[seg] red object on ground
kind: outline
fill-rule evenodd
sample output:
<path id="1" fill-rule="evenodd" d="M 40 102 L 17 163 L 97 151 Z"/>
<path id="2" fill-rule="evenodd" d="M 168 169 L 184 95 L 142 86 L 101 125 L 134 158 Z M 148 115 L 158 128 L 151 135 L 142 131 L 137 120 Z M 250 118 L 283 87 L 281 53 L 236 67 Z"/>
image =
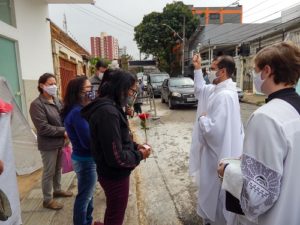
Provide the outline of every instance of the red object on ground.
<path id="1" fill-rule="evenodd" d="M 141 113 L 143 114 L 139 114 L 139 118 L 142 120 L 145 120 L 149 118 L 150 116 L 150 114 L 146 113 Z"/>
<path id="2" fill-rule="evenodd" d="M 0 100 L 0 113 L 7 113 L 13 110 L 13 106 L 11 104 L 4 102 L 1 98 Z"/>

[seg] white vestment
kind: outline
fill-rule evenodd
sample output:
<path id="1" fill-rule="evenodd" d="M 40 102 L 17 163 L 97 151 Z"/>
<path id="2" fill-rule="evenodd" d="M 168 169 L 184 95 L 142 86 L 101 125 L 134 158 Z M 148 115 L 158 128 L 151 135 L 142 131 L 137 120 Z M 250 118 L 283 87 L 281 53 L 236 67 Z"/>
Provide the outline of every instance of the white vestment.
<path id="1" fill-rule="evenodd" d="M 300 181 L 299 177 L 300 165 L 299 161 L 300 157 L 300 118 L 299 114 L 292 105 L 281 99 L 274 99 L 257 110 L 252 114 L 247 125 L 242 158 L 240 167 L 235 169 L 233 165 L 228 165 L 225 170 L 223 188 L 227 190 L 240 200 L 241 206 L 248 220 L 240 223 L 244 225 L 254 224 L 271 225 L 300 225 L 300 193 L 299 189 Z"/>
<path id="2" fill-rule="evenodd" d="M 196 178 L 199 190 L 198 195 L 198 206 L 197 213 L 203 218 L 208 219 L 217 223 L 216 212 L 218 204 L 223 204 L 224 200 L 222 200 L 224 193 L 220 195 L 221 187 L 220 179 L 218 178 L 217 169 L 218 163 L 220 159 L 230 157 L 240 157 L 242 150 L 243 136 L 244 136 L 240 113 L 240 107 L 235 83 L 230 78 L 216 85 L 206 85 L 201 70 L 196 70 L 194 74 L 195 86 L 195 95 L 198 100 L 197 116 L 193 131 L 191 148 L 190 153 L 190 174 Z M 205 112 L 207 116 L 200 116 Z"/>

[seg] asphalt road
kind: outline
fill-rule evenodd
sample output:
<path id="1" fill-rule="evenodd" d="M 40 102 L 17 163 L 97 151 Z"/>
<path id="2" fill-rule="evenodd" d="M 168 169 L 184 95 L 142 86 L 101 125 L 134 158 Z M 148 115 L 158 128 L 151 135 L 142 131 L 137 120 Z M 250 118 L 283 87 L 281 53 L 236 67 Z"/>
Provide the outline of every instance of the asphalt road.
<path id="1" fill-rule="evenodd" d="M 148 138 L 148 143 L 153 147 L 153 154 L 146 162 L 142 162 L 139 168 L 140 179 L 139 182 L 141 192 L 139 201 L 142 202 L 143 207 L 139 208 L 140 212 L 144 217 L 144 224 L 156 225 L 173 225 L 180 224 L 191 225 L 202 224 L 201 219 L 196 212 L 196 188 L 194 183 L 188 173 L 189 151 L 190 149 L 192 129 L 196 113 L 196 107 L 185 108 L 181 107 L 174 110 L 169 110 L 167 104 L 160 103 L 160 99 L 156 99 L 157 115 L 161 118 L 157 120 L 151 120 L 149 124 L 150 128 L 147 132 Z M 241 103 L 241 110 L 242 118 L 244 125 L 251 114 L 257 107 L 257 106 Z M 133 121 L 136 127 L 136 134 L 143 143 L 145 136 L 139 125 L 139 119 L 134 117 Z M 149 111 L 149 105 L 144 104 L 143 111 Z"/>

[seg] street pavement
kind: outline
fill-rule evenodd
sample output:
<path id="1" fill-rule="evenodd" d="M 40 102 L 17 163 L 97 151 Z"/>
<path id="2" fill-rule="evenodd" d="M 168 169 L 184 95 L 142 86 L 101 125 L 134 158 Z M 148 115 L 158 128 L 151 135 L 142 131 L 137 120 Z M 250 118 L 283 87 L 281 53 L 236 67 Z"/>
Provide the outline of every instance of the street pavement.
<path id="1" fill-rule="evenodd" d="M 146 161 L 142 161 L 132 174 L 131 179 L 129 199 L 124 225 L 197 225 L 202 224 L 201 220 L 196 212 L 196 188 L 194 183 L 188 173 L 189 150 L 191 142 L 191 134 L 196 112 L 196 107 L 180 108 L 173 110 L 169 110 L 166 104 L 162 104 L 158 98 L 156 100 L 158 120 L 150 120 L 148 134 L 148 143 L 153 147 L 153 153 Z M 75 196 L 68 198 L 61 198 L 58 200 L 64 204 L 64 209 L 57 211 L 50 210 L 42 208 L 42 197 L 40 180 L 21 201 L 23 225 L 72 225 L 72 213 Z M 105 206 L 105 197 L 102 189 L 98 183 L 94 197 L 94 219 L 103 221 Z M 62 176 L 63 188 L 73 191 L 75 195 L 77 190 L 75 174 L 72 172 Z M 134 117 L 130 122 L 136 138 L 142 144 L 145 140 L 144 132 L 140 128 L 140 121 L 138 117 Z M 242 118 L 244 125 L 250 114 L 258 107 L 254 105 L 241 103 L 241 108 Z M 143 104 L 143 111 L 147 111 L 150 109 L 148 104 Z"/>
<path id="2" fill-rule="evenodd" d="M 143 194 L 140 200 L 143 204 L 143 208 L 139 209 L 144 214 L 146 223 L 152 225 L 170 225 L 179 224 L 190 225 L 203 224 L 196 212 L 197 189 L 194 182 L 188 173 L 189 151 L 190 149 L 192 129 L 196 114 L 196 107 L 182 108 L 178 108 L 174 110 L 169 110 L 166 104 L 160 103 L 160 99 L 156 99 L 157 115 L 161 118 L 158 120 L 150 120 L 150 128 L 148 131 L 148 143 L 153 147 L 153 154 L 146 162 L 142 162 L 139 169 L 140 177 L 140 189 Z M 251 113 L 259 107 L 249 104 L 241 103 L 241 111 L 243 123 L 245 124 Z M 139 125 L 139 119 L 135 117 L 134 121 L 136 133 L 141 141 L 145 140 L 144 134 Z M 143 111 L 149 110 L 148 105 L 143 105 Z"/>

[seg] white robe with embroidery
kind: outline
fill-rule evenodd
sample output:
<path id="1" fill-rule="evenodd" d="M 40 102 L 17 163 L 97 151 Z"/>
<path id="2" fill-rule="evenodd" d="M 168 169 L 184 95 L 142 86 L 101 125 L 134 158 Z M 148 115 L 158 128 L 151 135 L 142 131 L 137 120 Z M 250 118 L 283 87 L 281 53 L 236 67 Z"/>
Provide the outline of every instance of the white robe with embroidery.
<path id="1" fill-rule="evenodd" d="M 227 190 L 240 200 L 242 208 L 246 216 L 251 221 L 246 221 L 239 223 L 245 225 L 254 224 L 271 225 L 300 225 L 300 180 L 299 176 L 300 166 L 300 117 L 298 112 L 288 103 L 280 99 L 274 99 L 257 110 L 252 114 L 247 125 L 245 136 L 241 166 L 235 169 L 233 165 L 228 165 L 225 170 L 223 188 Z"/>
<path id="2" fill-rule="evenodd" d="M 190 153 L 190 174 L 196 178 L 199 190 L 198 195 L 198 206 L 197 213 L 202 217 L 214 221 L 216 220 L 216 212 L 218 204 L 222 204 L 220 193 L 221 185 L 217 172 L 217 166 L 220 159 L 228 157 L 240 157 L 242 151 L 243 135 L 243 127 L 240 115 L 240 107 L 235 83 L 230 78 L 216 85 L 206 85 L 202 75 L 201 70 L 195 70 L 195 95 L 198 101 L 197 115 L 193 131 L 191 148 Z M 208 115 L 199 117 L 204 113 Z"/>

